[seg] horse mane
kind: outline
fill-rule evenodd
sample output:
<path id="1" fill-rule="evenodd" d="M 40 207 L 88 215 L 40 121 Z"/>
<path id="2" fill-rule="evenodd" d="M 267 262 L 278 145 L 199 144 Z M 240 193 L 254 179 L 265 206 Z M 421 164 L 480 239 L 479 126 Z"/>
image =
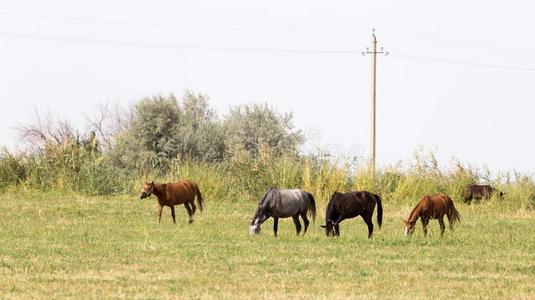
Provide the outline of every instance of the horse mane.
<path id="1" fill-rule="evenodd" d="M 331 198 L 328 203 L 326 213 L 326 219 L 328 219 L 333 210 L 335 205 L 335 201 L 334 201 L 336 197 L 334 196 L 339 195 L 341 194 L 337 192 L 334 192 Z"/>
<path id="2" fill-rule="evenodd" d="M 260 206 L 264 203 L 270 193 L 274 190 L 276 189 L 272 187 L 271 186 L 268 190 L 259 201 L 258 204 Z"/>

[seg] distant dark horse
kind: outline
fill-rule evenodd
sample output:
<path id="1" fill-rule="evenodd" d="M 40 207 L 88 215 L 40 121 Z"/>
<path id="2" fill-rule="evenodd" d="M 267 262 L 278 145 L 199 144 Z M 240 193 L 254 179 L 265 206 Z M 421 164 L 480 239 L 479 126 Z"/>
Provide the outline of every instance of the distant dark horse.
<path id="1" fill-rule="evenodd" d="M 359 192 L 341 193 L 335 192 L 327 205 L 326 216 L 326 224 L 320 226 L 325 228 L 327 236 L 340 235 L 339 223 L 345 219 L 353 218 L 361 215 L 368 228 L 368 238 L 371 238 L 374 226 L 372 221 L 372 217 L 376 204 L 378 208 L 377 213 L 377 222 L 380 229 L 382 225 L 382 218 L 383 212 L 381 200 L 379 196 L 365 191 L 357 191 Z"/>
<path id="2" fill-rule="evenodd" d="M 257 211 L 250 224 L 250 234 L 259 234 L 261 229 L 260 225 L 270 217 L 273 217 L 274 221 L 274 225 L 273 229 L 275 237 L 277 236 L 278 226 L 278 219 L 292 217 L 295 225 L 297 234 L 299 235 L 302 227 L 299 218 L 300 215 L 304 222 L 304 233 L 306 233 L 309 223 L 307 216 L 307 212 L 311 215 L 313 220 L 315 220 L 316 212 L 315 200 L 311 194 L 299 189 L 277 190 L 279 189 L 270 188 L 259 202 Z"/>
<path id="3" fill-rule="evenodd" d="M 197 202 L 202 212 L 203 208 L 203 199 L 200 191 L 198 187 L 194 182 L 187 180 L 184 180 L 174 183 L 155 184 L 154 181 L 150 183 L 145 183 L 140 198 L 141 199 L 147 198 L 153 194 L 157 197 L 158 203 L 158 221 L 160 224 L 163 206 L 170 206 L 173 222 L 176 223 L 175 216 L 175 207 L 173 206 L 183 204 L 188 212 L 190 225 L 194 220 L 194 216 L 196 209 L 194 202 L 194 198 L 197 197 Z"/>
<path id="4" fill-rule="evenodd" d="M 478 200 L 485 199 L 489 199 L 491 198 L 493 194 L 497 193 L 498 197 L 502 200 L 505 194 L 505 193 L 497 190 L 492 187 L 493 186 L 487 185 L 481 185 L 473 184 L 466 187 L 465 191 L 463 196 L 464 202 L 469 203 L 474 199 Z"/>
<path id="5" fill-rule="evenodd" d="M 404 220 L 405 226 L 405 235 L 411 235 L 414 231 L 416 222 L 420 217 L 423 227 L 424 236 L 427 236 L 427 226 L 430 219 L 437 219 L 440 225 L 441 236 L 444 234 L 445 226 L 443 219 L 444 215 L 447 216 L 451 230 L 453 230 L 453 226 L 455 223 L 460 221 L 460 217 L 459 213 L 454 206 L 452 199 L 447 194 L 436 194 L 438 195 L 424 196 L 411 212 L 408 219 Z"/>

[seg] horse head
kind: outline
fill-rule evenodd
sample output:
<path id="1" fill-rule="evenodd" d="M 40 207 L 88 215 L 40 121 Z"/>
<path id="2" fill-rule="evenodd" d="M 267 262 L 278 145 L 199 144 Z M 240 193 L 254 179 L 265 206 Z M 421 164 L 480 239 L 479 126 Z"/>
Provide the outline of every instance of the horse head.
<path id="1" fill-rule="evenodd" d="M 415 227 L 415 225 L 416 221 L 404 220 L 403 218 L 402 220 L 405 226 L 405 236 L 409 236 L 413 234 Z"/>
<path id="2" fill-rule="evenodd" d="M 250 234 L 252 235 L 256 235 L 260 234 L 261 228 L 261 224 L 268 218 L 265 213 L 262 207 L 260 206 L 252 219 L 250 223 Z"/>
<path id="3" fill-rule="evenodd" d="M 320 225 L 320 227 L 324 228 L 327 236 L 334 236 L 334 227 L 335 225 L 333 221 L 332 220 L 328 220 L 325 225 Z"/>
<path id="4" fill-rule="evenodd" d="M 146 182 L 144 185 L 143 189 L 140 196 L 140 199 L 143 199 L 149 197 L 153 192 L 155 184 L 153 180 L 151 183 Z"/>

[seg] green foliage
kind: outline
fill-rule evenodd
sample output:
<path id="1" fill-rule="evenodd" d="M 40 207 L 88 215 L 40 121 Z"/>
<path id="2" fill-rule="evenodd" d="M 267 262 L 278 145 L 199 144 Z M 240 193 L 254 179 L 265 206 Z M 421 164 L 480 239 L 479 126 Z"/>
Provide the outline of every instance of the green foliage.
<path id="1" fill-rule="evenodd" d="M 184 158 L 213 162 L 220 161 L 224 155 L 223 132 L 215 117 L 214 111 L 209 108 L 207 98 L 202 95 L 195 95 L 187 92 L 181 104 L 173 95 L 148 98 L 143 99 L 137 103 L 134 109 L 134 117 L 131 127 L 122 133 L 110 154 L 114 165 L 124 169 L 147 171 L 148 170 L 160 170 L 167 173 L 174 160 Z"/>
<path id="2" fill-rule="evenodd" d="M 104 195 L 122 193 L 133 194 L 138 192 L 142 182 L 152 180 L 167 182 L 188 178 L 198 182 L 203 192 L 215 201 L 256 201 L 269 187 L 286 188 L 302 188 L 312 193 L 319 202 L 327 202 L 335 191 L 344 192 L 358 190 L 367 190 L 381 195 L 385 200 L 413 204 L 425 195 L 444 191 L 457 202 L 461 201 L 466 185 L 479 182 L 491 184 L 507 194 L 501 205 L 511 208 L 531 208 L 535 206 L 535 184 L 532 178 L 522 174 L 491 174 L 488 169 L 479 170 L 454 160 L 450 168 L 440 167 L 432 152 L 417 151 L 412 159 L 405 163 L 377 170 L 375 174 L 365 168 L 355 168 L 350 162 L 325 160 L 314 156 L 304 156 L 298 152 L 298 146 L 304 141 L 301 132 L 293 128 L 291 114 L 280 114 L 267 105 L 244 105 L 232 108 L 222 121 L 218 120 L 215 113 L 209 106 L 207 97 L 187 92 L 181 101 L 170 95 L 142 99 L 134 107 L 133 118 L 119 135 L 106 141 L 106 151 L 101 149 L 101 144 L 94 131 L 80 137 L 69 123 L 58 120 L 51 123 L 42 120 L 24 127 L 24 133 L 38 146 L 31 152 L 14 154 L 4 150 L 0 153 L 0 190 L 18 189 L 44 191 L 74 192 L 89 195 L 95 194 Z"/>
<path id="3" fill-rule="evenodd" d="M 24 156 L 11 154 L 7 149 L 2 149 L 0 153 L 0 190 L 6 189 L 8 187 L 17 185 L 26 179 L 26 172 Z"/>
<path id="4" fill-rule="evenodd" d="M 61 145 L 47 145 L 43 151 L 26 156 L 24 165 L 26 177 L 22 184 L 24 188 L 46 191 L 73 191 L 85 194 L 111 194 L 124 191 L 120 173 L 96 151 L 86 145 L 71 141 Z"/>
<path id="5" fill-rule="evenodd" d="M 244 200 L 256 202 L 269 187 L 286 188 L 302 188 L 313 193 L 317 200 L 326 203 L 335 191 L 344 192 L 356 190 L 367 190 L 379 194 L 386 200 L 414 205 L 423 195 L 444 192 L 450 195 L 456 202 L 460 202 L 465 188 L 468 184 L 479 182 L 489 183 L 507 194 L 501 204 L 510 208 L 519 208 L 530 209 L 534 206 L 535 184 L 530 177 L 519 174 L 507 177 L 508 181 L 498 178 L 492 181 L 484 181 L 479 170 L 464 166 L 459 163 L 449 169 L 442 169 L 432 163 L 432 157 L 423 155 L 406 167 L 397 166 L 378 170 L 374 176 L 368 169 L 352 170 L 348 164 L 342 164 L 310 157 L 287 154 L 280 155 L 268 148 L 261 148 L 257 157 L 246 151 L 237 152 L 230 160 L 225 160 L 217 163 L 187 159 L 172 161 L 167 172 L 163 173 L 158 170 L 138 175 L 134 172 L 113 167 L 107 156 L 88 150 L 83 144 L 69 143 L 62 146 L 51 146 L 46 148 L 44 152 L 23 157 L 5 154 L 0 161 L 0 171 L 3 189 L 17 185 L 29 190 L 52 191 L 72 191 L 84 194 L 108 194 L 121 193 L 134 194 L 138 192 L 143 181 L 155 180 L 161 182 L 170 182 L 186 178 L 196 181 L 209 199 L 216 201 L 233 201 Z M 496 198 L 489 201 L 501 201 Z"/>
<path id="6" fill-rule="evenodd" d="M 266 104 L 252 104 L 248 105 L 240 105 L 231 109 L 224 121 L 225 137 L 225 142 L 227 150 L 230 155 L 244 151 L 248 152 L 255 156 L 260 154 L 262 147 L 270 148 L 275 155 L 280 155 L 286 152 L 293 153 L 297 153 L 297 148 L 303 141 L 303 137 L 300 131 L 295 131 L 292 122 L 293 114 L 280 114 Z"/>

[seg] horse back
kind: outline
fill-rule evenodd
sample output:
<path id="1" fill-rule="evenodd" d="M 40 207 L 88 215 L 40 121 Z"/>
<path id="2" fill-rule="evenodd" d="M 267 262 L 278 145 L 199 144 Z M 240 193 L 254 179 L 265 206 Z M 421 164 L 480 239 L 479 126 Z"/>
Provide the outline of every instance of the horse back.
<path id="1" fill-rule="evenodd" d="M 189 180 L 183 180 L 173 183 L 169 183 L 165 184 L 165 190 L 166 199 L 163 199 L 168 203 L 164 203 L 170 205 L 170 204 L 175 205 L 185 203 L 183 202 L 193 201 L 196 194 L 198 188 L 196 184 Z"/>
<path id="2" fill-rule="evenodd" d="M 333 196 L 335 203 L 336 208 L 338 212 L 342 215 L 347 218 L 352 218 L 361 215 L 366 212 L 373 213 L 376 204 L 376 200 L 374 196 L 370 193 L 366 191 L 360 191 L 356 192 L 352 192 L 343 194 L 339 193 L 335 193 Z"/>
<path id="3" fill-rule="evenodd" d="M 478 185 L 474 184 L 467 187 L 467 193 L 472 197 L 476 199 L 489 198 L 490 198 L 493 192 L 494 192 L 494 188 L 492 186 L 488 185 Z"/>
<path id="4" fill-rule="evenodd" d="M 424 197 L 424 199 L 427 199 L 425 207 L 427 211 L 427 215 L 431 217 L 437 217 L 435 218 L 441 217 L 449 212 L 453 206 L 453 202 L 451 198 L 446 194 L 443 193 Z"/>
<path id="5" fill-rule="evenodd" d="M 283 218 L 292 216 L 299 213 L 306 213 L 309 205 L 308 195 L 303 191 L 299 189 L 284 189 L 282 190 L 276 190 L 270 194 L 269 201 L 270 199 L 270 206 L 272 215 Z"/>

